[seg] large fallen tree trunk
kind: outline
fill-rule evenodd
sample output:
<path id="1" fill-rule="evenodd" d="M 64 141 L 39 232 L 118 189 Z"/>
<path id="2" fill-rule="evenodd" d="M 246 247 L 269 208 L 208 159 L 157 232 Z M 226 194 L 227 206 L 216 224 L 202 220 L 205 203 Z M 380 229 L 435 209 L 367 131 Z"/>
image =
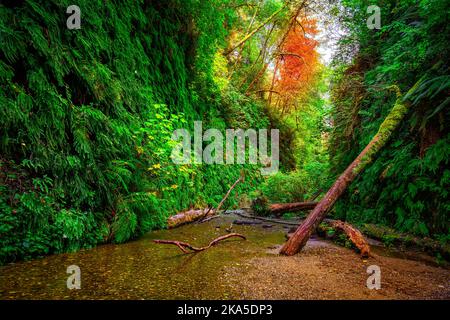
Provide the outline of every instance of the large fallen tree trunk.
<path id="1" fill-rule="evenodd" d="M 353 245 L 353 246 L 357 248 L 363 258 L 366 258 L 370 256 L 370 247 L 368 243 L 361 232 L 357 229 L 351 225 L 345 222 L 338 220 L 328 220 L 324 219 L 326 220 L 318 226 L 318 233 L 328 237 L 331 230 L 337 234 L 344 233 L 348 239 Z"/>
<path id="2" fill-rule="evenodd" d="M 189 223 L 206 218 L 218 213 L 223 204 L 230 194 L 231 192 L 239 182 L 243 181 L 243 174 L 230 188 L 224 197 L 221 201 L 216 209 L 211 208 L 199 209 L 194 210 L 194 209 L 189 210 L 184 212 L 181 212 L 175 215 L 169 217 L 167 221 L 168 228 L 174 228 L 180 226 L 184 224 Z"/>
<path id="3" fill-rule="evenodd" d="M 275 214 L 273 215 L 279 216 L 284 213 L 289 212 L 293 212 L 305 210 L 311 210 L 315 208 L 318 203 L 319 202 L 295 202 L 297 203 L 276 204 L 270 204 L 269 209 L 270 213 Z"/>
<path id="4" fill-rule="evenodd" d="M 217 238 L 210 242 L 208 246 L 202 247 L 195 247 L 188 243 L 174 240 L 154 240 L 155 243 L 162 244 L 172 244 L 177 246 L 181 250 L 185 253 L 189 253 L 188 249 L 193 250 L 191 251 L 198 252 L 203 251 L 213 246 L 219 242 L 228 238 L 234 237 L 238 237 L 243 239 L 246 240 L 246 237 L 240 234 L 236 233 L 232 233 L 225 235 Z"/>
<path id="5" fill-rule="evenodd" d="M 173 228 L 189 223 L 196 221 L 206 216 L 211 209 L 210 208 L 207 208 L 203 209 L 193 209 L 186 211 L 178 213 L 175 215 L 169 217 L 167 221 L 168 228 Z"/>
<path id="6" fill-rule="evenodd" d="M 363 171 L 366 166 L 373 161 L 375 155 L 386 143 L 394 131 L 399 125 L 409 110 L 410 102 L 403 102 L 399 89 L 393 86 L 397 92 L 397 99 L 394 106 L 381 125 L 377 133 L 369 143 L 353 162 L 348 167 L 335 182 L 323 198 L 289 239 L 280 250 L 280 253 L 286 255 L 293 255 L 299 252 L 303 248 L 313 232 L 323 220 L 328 212 L 337 200 L 359 173 Z M 418 83 L 409 91 L 414 90 Z"/>
<path id="7" fill-rule="evenodd" d="M 187 211 L 181 212 L 175 215 L 169 217 L 167 221 L 168 228 L 173 228 L 189 223 L 197 221 L 204 222 L 208 221 L 215 214 L 219 211 L 223 203 L 223 200 L 216 209 L 209 208 L 199 209 L 192 209 Z M 284 213 L 289 212 L 295 212 L 305 210 L 312 210 L 319 202 L 298 202 L 296 203 L 276 204 L 272 204 L 267 207 L 268 213 L 276 216 L 280 216 Z M 232 186 L 227 194 L 224 199 L 228 198 L 229 193 L 239 180 Z"/>
<path id="8" fill-rule="evenodd" d="M 265 197 L 258 197 L 252 201 L 251 209 L 255 215 L 261 216 L 274 215 L 278 217 L 287 212 L 295 212 L 305 210 L 310 210 L 314 209 L 318 202 L 309 202 L 282 203 L 268 204 L 268 199 Z"/>
<path id="9" fill-rule="evenodd" d="M 331 239 L 336 238 L 336 235 L 345 234 L 346 237 L 352 244 L 360 253 L 363 258 L 370 257 L 370 246 L 361 232 L 353 226 L 345 222 L 339 220 L 325 219 L 318 227 L 317 231 L 318 235 Z M 255 219 L 264 221 L 274 223 L 293 226 L 291 231 L 286 235 L 288 240 L 292 235 L 301 222 L 296 223 L 278 219 L 267 218 L 235 212 L 235 214 L 247 219 Z"/>

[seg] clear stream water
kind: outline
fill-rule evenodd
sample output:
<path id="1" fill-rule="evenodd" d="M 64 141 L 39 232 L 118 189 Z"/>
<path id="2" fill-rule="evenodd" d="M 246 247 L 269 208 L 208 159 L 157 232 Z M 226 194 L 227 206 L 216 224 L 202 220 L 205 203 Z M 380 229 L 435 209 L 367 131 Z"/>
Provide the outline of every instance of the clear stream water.
<path id="1" fill-rule="evenodd" d="M 268 229 L 247 225 L 233 225 L 233 232 L 243 233 L 248 239 L 230 238 L 209 249 L 199 253 L 184 254 L 174 245 L 154 244 L 153 239 L 167 239 L 185 241 L 197 246 L 204 246 L 216 237 L 226 234 L 225 230 L 236 217 L 229 216 L 200 224 L 193 224 L 170 230 L 159 230 L 150 232 L 138 240 L 118 245 L 112 244 L 102 245 L 95 248 L 72 253 L 58 254 L 35 260 L 16 263 L 0 267 L 0 298 L 5 299 L 176 299 L 225 299 L 233 297 L 232 288 L 225 287 L 225 282 L 221 280 L 221 275 L 228 266 L 237 266 L 246 259 L 260 255 L 269 254 L 263 249 L 284 242 L 284 232 L 279 228 Z M 66 271 L 69 265 L 78 265 L 81 270 L 81 290 L 68 290 L 66 284 L 69 275 Z"/>
<path id="2" fill-rule="evenodd" d="M 246 220 L 232 214 L 200 224 L 195 223 L 171 230 L 159 230 L 150 232 L 138 240 L 118 245 L 112 244 L 102 245 L 95 248 L 72 253 L 58 254 L 35 260 L 15 263 L 0 267 L 0 299 L 233 299 L 239 296 L 239 288 L 230 285 L 226 278 L 226 269 L 232 267 L 239 267 L 254 257 L 274 255 L 274 247 L 285 242 L 286 227 L 274 224 L 269 228 L 263 226 L 271 223 L 263 222 L 257 225 L 233 225 L 233 232 L 244 234 L 248 239 L 230 238 L 205 251 L 191 254 L 184 254 L 174 245 L 154 244 L 153 239 L 167 239 L 185 241 L 197 246 L 207 245 L 211 240 L 226 233 L 226 229 L 235 219 Z M 66 281 L 69 276 L 66 272 L 69 265 L 78 265 L 81 270 L 81 290 L 67 290 Z M 384 254 L 386 250 L 376 247 L 377 254 Z"/>

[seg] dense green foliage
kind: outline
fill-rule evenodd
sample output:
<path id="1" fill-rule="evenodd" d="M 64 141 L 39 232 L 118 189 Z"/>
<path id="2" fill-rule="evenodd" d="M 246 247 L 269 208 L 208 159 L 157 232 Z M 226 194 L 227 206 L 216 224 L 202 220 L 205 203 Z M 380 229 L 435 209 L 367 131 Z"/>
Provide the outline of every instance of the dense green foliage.
<path id="1" fill-rule="evenodd" d="M 324 119 L 329 119 L 329 102 L 323 97 L 327 89 L 326 81 L 328 77 L 326 70 L 322 70 L 315 82 L 314 90 L 301 102 L 302 107 L 295 110 L 285 116 L 279 124 L 284 126 L 286 131 L 292 134 L 291 141 L 282 149 L 290 154 L 291 158 L 285 159 L 288 163 L 292 161 L 292 165 L 285 165 L 286 170 L 266 178 L 261 185 L 258 196 L 262 196 L 274 203 L 301 202 L 314 198 L 325 191 L 331 182 L 329 175 L 329 162 L 327 138 L 331 128 Z"/>
<path id="2" fill-rule="evenodd" d="M 217 128 L 238 127 L 266 127 L 268 122 L 259 105 L 231 90 L 222 93 L 217 78 L 216 51 L 225 45 L 226 25 L 233 23 L 233 10 L 218 10 L 222 3 L 209 4 L 203 1 L 173 1 L 161 4 L 144 1 L 78 1 L 83 16 L 81 30 L 66 29 L 66 8 L 72 3 L 57 0 L 20 2 L 0 6 L 0 118 L 2 122 L 0 148 L 0 262 L 92 246 L 105 241 L 123 242 L 156 227 L 164 227 L 166 217 L 190 206 L 216 205 L 240 173 L 240 166 L 175 166 L 170 159 L 171 146 L 170 138 L 174 128 L 193 126 L 192 120 L 203 120 L 205 125 Z M 250 188 L 259 171 L 248 170 L 245 183 L 235 189 L 243 193 Z M 240 120 L 230 119 L 230 109 L 239 105 Z M 231 197 L 230 204 L 237 204 L 237 198 Z"/>
<path id="3" fill-rule="evenodd" d="M 404 94 L 417 82 L 417 87 L 404 99 L 412 106 L 400 129 L 336 205 L 333 214 L 337 217 L 356 222 L 373 222 L 422 235 L 434 235 L 445 241 L 449 238 L 449 180 L 448 158 L 450 139 L 447 127 L 450 78 L 448 74 L 448 0 L 413 0 L 381 1 L 382 30 L 370 30 L 366 25 L 368 1 L 352 0 L 314 2 L 273 0 L 260 1 L 220 0 L 119 1 L 81 0 L 77 2 L 82 14 L 81 30 L 68 30 L 66 8 L 73 3 L 65 0 L 29 0 L 0 3 L 0 221 L 0 263 L 89 247 L 106 242 L 126 242 L 154 228 L 165 228 L 167 216 L 188 208 L 217 205 L 232 183 L 244 172 L 245 182 L 238 185 L 224 207 L 234 206 L 260 196 L 261 206 L 276 202 L 308 201 L 323 193 L 372 138 L 396 101 L 395 93 L 388 88 L 396 84 Z M 223 132 L 228 128 L 280 129 L 280 172 L 272 176 L 261 177 L 258 165 L 175 165 L 171 159 L 173 131 L 178 128 L 193 130 L 195 120 L 203 120 L 203 129 L 216 128 Z M 345 33 L 332 66 L 322 66 L 316 52 L 316 16 L 311 20 L 307 15 L 322 10 L 338 21 Z M 248 34 L 253 34 L 240 46 L 230 49 Z M 299 50 L 293 54 L 279 50 Z M 330 78 L 333 90 L 328 95 Z M 315 7 L 313 11 L 300 5 Z"/>
<path id="4" fill-rule="evenodd" d="M 336 60 L 333 95 L 333 117 L 335 126 L 330 143 L 335 174 L 339 173 L 349 164 L 371 139 L 395 102 L 395 92 L 387 88 L 396 84 L 404 94 L 419 81 L 419 85 L 404 100 L 411 103 L 411 109 L 399 130 L 357 181 L 353 183 L 345 197 L 336 204 L 336 216 L 359 222 L 373 222 L 392 226 L 402 231 L 409 231 L 423 236 L 436 235 L 444 240 L 450 229 L 448 192 L 450 172 L 448 166 L 450 139 L 447 127 L 450 77 L 448 73 L 448 38 L 449 30 L 447 19 L 450 8 L 448 1 L 429 0 L 423 1 L 385 1 L 381 4 L 382 30 L 370 30 L 365 23 L 367 16 L 365 9 L 370 1 L 342 1 L 348 10 L 347 15 L 343 16 L 343 22 L 349 34 L 342 40 L 340 54 Z M 347 50 L 351 43 L 360 46 L 355 56 L 349 56 Z M 346 62 L 352 59 L 350 65 Z"/>

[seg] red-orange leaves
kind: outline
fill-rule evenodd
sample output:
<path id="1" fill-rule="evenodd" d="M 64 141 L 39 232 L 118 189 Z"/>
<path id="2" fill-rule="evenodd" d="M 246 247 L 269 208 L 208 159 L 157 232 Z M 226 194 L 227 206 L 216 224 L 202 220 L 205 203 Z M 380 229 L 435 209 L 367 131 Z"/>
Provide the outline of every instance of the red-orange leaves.
<path id="1" fill-rule="evenodd" d="M 312 77 L 317 68 L 318 62 L 318 55 L 315 49 L 319 42 L 312 38 L 317 34 L 316 21 L 297 18 L 297 21 L 292 26 L 286 35 L 278 53 L 277 69 L 275 75 L 274 90 L 278 92 L 277 106 L 285 111 L 291 109 L 295 101 L 308 92 L 308 83 L 312 81 Z"/>

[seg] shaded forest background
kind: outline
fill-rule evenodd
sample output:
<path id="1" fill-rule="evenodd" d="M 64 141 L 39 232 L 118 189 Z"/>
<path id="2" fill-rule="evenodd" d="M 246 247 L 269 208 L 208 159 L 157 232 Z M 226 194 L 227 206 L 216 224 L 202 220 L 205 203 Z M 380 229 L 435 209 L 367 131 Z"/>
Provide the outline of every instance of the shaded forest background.
<path id="1" fill-rule="evenodd" d="M 191 0 L 149 1 L 77 1 L 82 13 L 81 30 L 67 30 L 66 25 L 68 1 L 40 1 L 31 0 L 0 3 L 0 263 L 90 247 L 107 242 L 124 242 L 137 237 L 152 229 L 165 227 L 168 216 L 191 207 L 216 206 L 241 172 L 245 171 L 245 183 L 241 183 L 227 202 L 228 207 L 243 206 L 256 197 L 265 197 L 272 202 L 304 201 L 324 192 L 369 141 L 393 105 L 395 94 L 387 88 L 394 83 L 404 92 L 421 79 L 411 96 L 413 107 L 407 118 L 378 158 L 351 186 L 332 213 L 335 217 L 357 223 L 371 222 L 446 242 L 450 240 L 448 189 L 450 178 L 448 166 L 449 140 L 448 125 L 448 16 L 450 4 L 446 0 L 398 1 L 378 1 L 382 12 L 382 29 L 370 30 L 366 25 L 368 1 L 248 1 L 226 0 L 204 1 Z M 173 143 L 169 139 L 176 128 L 193 128 L 193 120 L 202 120 L 204 128 L 255 128 L 280 128 L 280 173 L 264 178 L 256 165 L 175 165 L 170 158 Z M 317 52 L 321 33 L 335 33 L 338 28 L 341 32 L 332 64 L 324 64 Z"/>

